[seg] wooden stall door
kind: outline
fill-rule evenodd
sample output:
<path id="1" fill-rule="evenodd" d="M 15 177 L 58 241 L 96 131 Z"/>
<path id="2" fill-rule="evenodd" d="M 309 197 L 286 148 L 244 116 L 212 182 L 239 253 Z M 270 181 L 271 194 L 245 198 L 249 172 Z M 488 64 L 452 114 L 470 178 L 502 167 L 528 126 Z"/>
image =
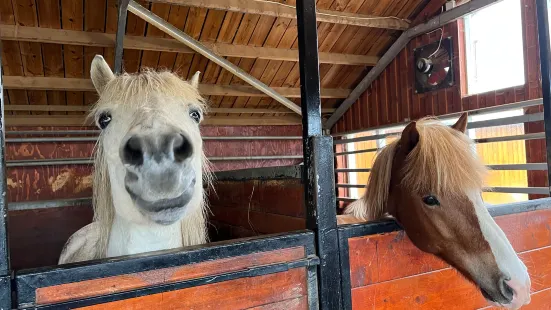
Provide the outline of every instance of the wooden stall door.
<path id="1" fill-rule="evenodd" d="M 442 260 L 421 251 L 414 246 L 402 230 L 380 234 L 358 236 L 342 239 L 341 246 L 347 242 L 348 260 L 343 263 L 343 270 L 347 269 L 348 292 L 342 291 L 349 309 L 441 309 L 454 310 L 495 309 L 488 306 L 478 289 Z M 532 302 L 521 309 L 547 310 L 551 309 L 551 238 L 551 209 L 533 211 L 499 216 L 494 219 L 505 233 L 516 251 L 529 269 L 532 283 Z M 387 231 L 397 228 L 389 223 L 386 227 Z M 338 232 L 342 235 L 347 233 L 345 228 L 341 227 Z"/>
<path id="2" fill-rule="evenodd" d="M 58 309 L 193 309 L 317 309 L 317 297 L 316 265 L 319 261 L 314 254 L 313 233 L 304 231 L 292 234 L 277 235 L 195 247 L 178 251 L 168 251 L 160 254 L 94 262 L 87 265 L 76 264 L 41 270 L 23 271 L 16 275 L 19 308 L 36 307 Z"/>

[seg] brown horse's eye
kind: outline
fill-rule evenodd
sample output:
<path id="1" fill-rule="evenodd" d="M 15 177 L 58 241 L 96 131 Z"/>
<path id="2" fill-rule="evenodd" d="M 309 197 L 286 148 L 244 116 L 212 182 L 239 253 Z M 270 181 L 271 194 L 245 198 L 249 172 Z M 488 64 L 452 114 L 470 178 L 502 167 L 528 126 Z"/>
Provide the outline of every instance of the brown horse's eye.
<path id="1" fill-rule="evenodd" d="M 440 203 L 436 197 L 431 195 L 430 195 L 422 198 L 423 202 L 428 206 L 439 206 L 440 204 Z"/>

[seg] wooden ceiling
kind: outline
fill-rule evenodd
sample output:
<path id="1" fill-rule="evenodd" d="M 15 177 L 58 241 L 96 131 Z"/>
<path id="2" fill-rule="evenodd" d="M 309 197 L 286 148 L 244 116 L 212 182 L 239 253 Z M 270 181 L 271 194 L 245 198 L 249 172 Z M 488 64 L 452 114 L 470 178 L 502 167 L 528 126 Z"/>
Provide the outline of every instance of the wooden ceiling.
<path id="1" fill-rule="evenodd" d="M 95 54 L 102 54 L 113 68 L 114 60 L 114 41 L 117 24 L 117 0 L 0 0 L 0 37 L 2 41 L 2 62 L 7 125 L 81 125 L 88 106 L 97 99 L 89 78 L 90 63 Z M 300 105 L 300 84 L 298 63 L 296 19 L 282 11 L 255 11 L 255 6 L 262 5 L 285 7 L 272 2 L 252 0 L 249 8 L 246 1 L 233 1 L 242 7 L 224 7 L 226 0 L 150 0 L 139 3 L 208 46 L 227 59 L 296 103 Z M 426 4 L 426 0 L 317 0 L 317 6 L 322 22 L 318 22 L 318 30 L 323 113 L 329 113 L 347 97 L 350 91 L 377 61 L 408 23 Z M 124 71 L 135 72 L 145 67 L 171 70 L 188 79 L 195 71 L 201 71 L 201 91 L 208 99 L 213 110 L 207 119 L 207 124 L 291 124 L 301 122 L 297 115 L 200 55 L 191 50 L 129 12 L 124 47 Z M 282 4 L 294 6 L 295 0 L 277 0 Z M 381 20 L 372 17 L 393 17 Z M 380 28 L 366 27 L 366 23 Z"/>

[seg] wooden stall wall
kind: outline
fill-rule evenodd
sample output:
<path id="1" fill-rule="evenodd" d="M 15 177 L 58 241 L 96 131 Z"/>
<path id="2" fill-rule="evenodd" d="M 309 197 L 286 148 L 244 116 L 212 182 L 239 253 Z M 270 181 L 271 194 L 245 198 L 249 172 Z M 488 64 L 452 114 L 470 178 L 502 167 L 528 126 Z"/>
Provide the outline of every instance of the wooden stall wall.
<path id="1" fill-rule="evenodd" d="M 71 234 L 91 221 L 92 211 L 90 207 L 74 206 L 50 209 L 15 211 L 9 213 L 9 228 L 12 265 L 15 269 L 31 267 L 47 264 L 55 264 L 64 243 Z M 92 196 L 93 167 L 89 165 L 65 165 L 63 166 L 42 166 L 9 168 L 7 172 L 8 194 L 8 203 L 76 198 L 88 198 Z M 208 157 L 302 155 L 302 140 L 265 140 L 205 141 L 204 148 Z M 18 160 L 41 160 L 71 158 L 87 158 L 92 155 L 94 142 L 52 143 L 8 143 L 6 149 L 7 161 Z M 218 137 L 227 136 L 301 136 L 301 126 L 206 126 L 201 129 L 204 136 Z M 274 160 L 258 160 L 216 161 L 212 163 L 215 171 L 262 167 L 297 165 L 301 159 L 276 159 Z M 8 128 L 8 132 L 18 130 L 51 130 L 84 129 L 75 127 L 33 128 L 23 128 Z M 27 255 L 31 252 L 42 255 Z"/>
<path id="2" fill-rule="evenodd" d="M 413 245 L 403 231 L 352 238 L 348 239 L 350 270 L 352 309 L 459 309 L 464 310 L 491 309 L 475 286 L 463 278 L 457 271 L 441 260 L 432 255 L 422 252 Z M 516 252 L 526 265 L 530 273 L 532 285 L 531 303 L 521 309 L 543 310 L 551 308 L 551 263 L 551 210 L 542 210 L 495 217 L 496 221 L 506 234 Z"/>
<path id="3" fill-rule="evenodd" d="M 439 31 L 417 37 L 409 43 L 357 101 L 332 128 L 332 133 L 340 133 L 414 120 L 427 115 L 440 115 L 541 98 L 540 67 L 535 0 L 520 0 L 523 32 L 523 46 L 525 69 L 525 81 L 524 85 L 467 96 L 465 69 L 464 29 L 462 19 L 443 26 L 444 37 L 452 37 L 454 54 L 453 62 L 455 83 L 452 87 L 416 95 L 414 87 L 414 67 L 413 50 L 417 47 L 438 41 L 440 37 Z M 530 163 L 545 162 L 545 140 L 530 140 L 526 142 L 526 160 Z M 544 187 L 548 185 L 545 171 L 528 171 L 528 187 Z M 543 122 L 534 122 L 525 125 L 525 133 L 543 132 Z M 534 113 L 541 112 L 540 107 L 526 109 L 525 113 Z M 530 195 L 530 200 L 542 196 Z"/>
<path id="4" fill-rule="evenodd" d="M 209 217 L 211 241 L 226 240 L 230 239 L 301 230 L 306 228 L 304 197 L 304 189 L 301 177 L 302 167 L 297 165 L 293 167 L 280 167 L 244 170 L 232 175 L 228 178 L 222 175 L 217 176 L 218 180 L 208 193 L 211 216 Z M 238 174 L 251 174 L 255 177 L 238 177 Z"/>

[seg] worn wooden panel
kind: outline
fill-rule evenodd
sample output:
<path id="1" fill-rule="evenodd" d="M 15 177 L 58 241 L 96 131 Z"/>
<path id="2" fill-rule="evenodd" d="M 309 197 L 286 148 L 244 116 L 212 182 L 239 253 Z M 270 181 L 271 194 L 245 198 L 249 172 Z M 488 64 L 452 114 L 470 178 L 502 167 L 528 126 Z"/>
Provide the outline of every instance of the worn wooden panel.
<path id="1" fill-rule="evenodd" d="M 279 310 L 283 309 L 288 310 L 297 310 L 301 309 L 305 310 L 308 309 L 308 301 L 307 296 L 300 296 L 302 297 L 295 298 L 274 303 L 255 307 L 249 308 L 251 310 Z"/>
<path id="2" fill-rule="evenodd" d="M 476 287 L 452 268 L 446 269 L 369 285 L 352 289 L 352 303 L 354 309 L 364 309 L 369 306 L 375 309 L 408 309 L 414 304 L 416 309 L 458 309 L 465 310 L 476 309 L 487 306 L 486 302 Z M 551 246 L 523 253 L 518 256 L 526 262 L 532 281 L 532 291 L 537 292 L 551 287 L 551 280 L 548 276 L 551 269 Z"/>
<path id="3" fill-rule="evenodd" d="M 305 257 L 304 247 L 298 247 L 266 252 L 260 252 L 247 255 L 214 260 L 210 261 L 182 266 L 162 269 L 158 269 L 137 273 L 70 283 L 36 289 L 36 304 L 43 304 L 56 303 L 71 300 L 75 300 L 90 297 L 127 291 L 147 286 L 177 282 L 203 277 L 205 276 L 237 271 L 256 266 L 287 262 L 300 259 Z"/>
<path id="4" fill-rule="evenodd" d="M 531 300 L 530 304 L 523 306 L 522 310 L 551 310 L 551 288 L 550 288 L 531 294 Z M 500 310 L 504 308 L 492 307 L 486 307 L 481 309 L 485 309 Z"/>
<path id="5" fill-rule="evenodd" d="M 350 265 L 350 271 L 352 287 L 366 286 L 373 283 L 392 280 L 449 267 L 439 259 L 416 248 L 402 231 L 387 234 L 367 236 L 349 239 Z M 502 228 L 516 252 L 524 252 L 545 247 L 551 246 L 551 210 L 536 211 L 502 216 L 496 218 L 496 222 Z M 529 267 L 531 263 L 529 251 L 526 262 Z"/>
<path id="6" fill-rule="evenodd" d="M 16 270 L 56 265 L 63 247 L 65 243 L 72 234 L 92 221 L 93 210 L 91 206 L 76 206 L 68 207 L 36 210 L 14 211 L 9 212 L 9 240 L 11 265 L 12 269 Z"/>
<path id="7" fill-rule="evenodd" d="M 98 309 L 148 309 L 245 309 L 269 304 L 300 297 L 307 295 L 307 272 L 305 268 L 299 268 L 280 273 L 240 279 L 161 293 L 81 308 L 89 310 Z"/>

